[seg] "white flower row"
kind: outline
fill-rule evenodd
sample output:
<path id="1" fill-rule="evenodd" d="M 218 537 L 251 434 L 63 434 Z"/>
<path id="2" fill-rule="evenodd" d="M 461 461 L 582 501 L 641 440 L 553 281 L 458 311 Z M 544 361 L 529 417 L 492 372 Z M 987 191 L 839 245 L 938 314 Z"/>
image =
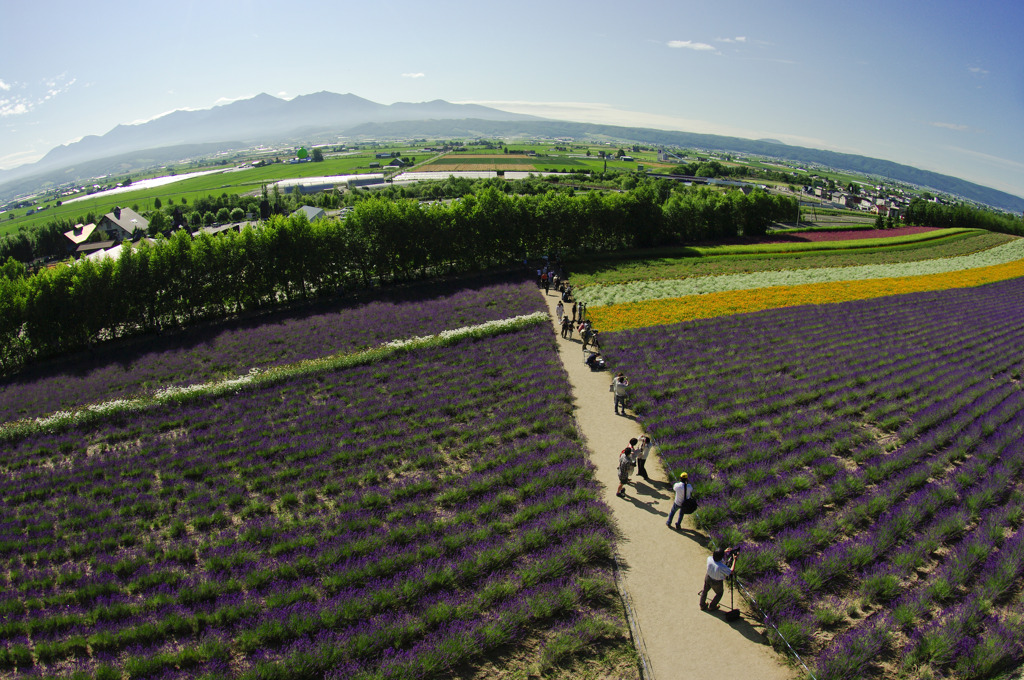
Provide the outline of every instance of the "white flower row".
<path id="1" fill-rule="evenodd" d="M 514 330 L 547 320 L 549 315 L 544 311 L 447 330 L 438 334 L 391 341 L 376 348 L 353 354 L 339 354 L 263 370 L 252 368 L 247 374 L 219 381 L 183 386 L 166 387 L 148 396 L 129 399 L 118 399 L 84 406 L 77 410 L 56 412 L 44 417 L 0 424 L 0 437 L 26 434 L 31 431 L 58 429 L 114 413 L 135 412 L 156 405 L 184 401 L 193 396 L 204 395 L 217 396 L 237 392 L 247 386 L 270 383 L 297 376 L 375 361 L 397 352 L 444 345 L 469 337 L 484 337 Z"/>
<path id="2" fill-rule="evenodd" d="M 905 263 L 821 268 L 693 277 L 682 279 L 639 281 L 620 284 L 588 286 L 577 290 L 578 297 L 592 307 L 728 291 L 844 281 L 864 280 L 947 273 L 1004 264 L 1024 259 L 1024 237 L 997 247 L 969 255 Z"/>

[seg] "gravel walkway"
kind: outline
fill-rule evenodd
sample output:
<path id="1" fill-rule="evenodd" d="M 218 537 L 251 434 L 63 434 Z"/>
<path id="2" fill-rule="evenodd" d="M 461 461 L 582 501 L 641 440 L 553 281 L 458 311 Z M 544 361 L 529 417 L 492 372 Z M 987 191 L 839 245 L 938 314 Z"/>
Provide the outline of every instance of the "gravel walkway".
<path id="1" fill-rule="evenodd" d="M 621 567 L 620 582 L 633 607 L 640 651 L 645 651 L 655 680 L 712 677 L 787 680 L 798 676 L 770 649 L 757 616 L 745 610 L 742 618 L 732 623 L 724 619 L 730 596 L 727 588 L 720 613 L 701 612 L 697 604 L 706 569 L 706 536 L 694 530 L 689 516 L 679 532 L 664 525 L 674 496 L 660 461 L 655 454 L 647 462 L 650 483 L 635 475 L 626 490 L 626 498 L 616 498 L 618 455 L 631 438 L 642 435 L 642 425 L 632 416 L 615 416 L 609 386 L 613 373 L 591 371 L 583 362 L 581 342 L 577 332 L 571 340 L 561 338 L 555 317 L 556 292 L 545 296 L 555 328 L 559 352 L 572 386 L 577 419 L 603 489 L 605 502 L 613 509 L 613 517 L 619 531 L 618 550 Z M 736 604 L 742 605 L 737 593 Z"/>

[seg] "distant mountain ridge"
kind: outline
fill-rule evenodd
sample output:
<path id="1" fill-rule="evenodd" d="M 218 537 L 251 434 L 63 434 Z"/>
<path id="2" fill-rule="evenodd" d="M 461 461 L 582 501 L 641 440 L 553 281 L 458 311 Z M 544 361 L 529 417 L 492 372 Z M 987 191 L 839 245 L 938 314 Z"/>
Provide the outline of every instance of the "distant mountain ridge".
<path id="1" fill-rule="evenodd" d="M 1010 211 L 1024 212 L 1024 198 L 953 177 L 879 159 L 782 144 L 775 140 L 753 140 L 715 135 L 548 120 L 472 104 L 453 104 L 442 100 L 384 105 L 350 94 L 337 94 L 324 91 L 287 100 L 264 94 L 204 110 L 176 111 L 142 124 L 118 126 L 102 136 L 87 136 L 78 142 L 54 148 L 36 163 L 0 172 L 0 201 L 44 187 L 167 164 L 191 156 L 303 138 L 310 141 L 339 136 L 385 139 L 505 137 L 585 139 L 640 143 L 761 155 L 884 177 L 925 187 Z"/>
<path id="2" fill-rule="evenodd" d="M 179 110 L 141 124 L 117 126 L 102 136 L 91 135 L 73 143 L 56 147 L 35 163 L 0 172 L 0 197 L 26 190 L 26 179 L 44 186 L 47 182 L 58 184 L 96 177 L 97 160 L 118 157 L 123 165 L 131 154 L 152 155 L 152 150 L 213 145 L 223 149 L 229 141 L 235 148 L 261 143 L 269 143 L 289 139 L 301 134 L 313 138 L 331 133 L 342 134 L 346 128 L 369 122 L 384 123 L 396 121 L 476 118 L 513 121 L 540 120 L 532 116 L 510 113 L 483 106 L 470 104 L 454 104 L 441 100 L 418 103 L 379 104 L 352 94 L 337 94 L 324 91 L 287 100 L 265 94 L 202 110 Z M 126 172 L 112 167 L 107 173 Z"/>

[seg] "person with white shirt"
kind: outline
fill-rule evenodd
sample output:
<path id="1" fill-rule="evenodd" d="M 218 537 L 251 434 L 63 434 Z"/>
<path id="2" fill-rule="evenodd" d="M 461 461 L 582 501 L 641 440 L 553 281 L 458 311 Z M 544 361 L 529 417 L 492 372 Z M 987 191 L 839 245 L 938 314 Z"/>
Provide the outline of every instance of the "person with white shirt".
<path id="1" fill-rule="evenodd" d="M 685 471 L 680 474 L 680 481 L 676 483 L 673 487 L 675 494 L 673 505 L 666 522 L 666 526 L 671 526 L 673 518 L 678 510 L 679 514 L 678 520 L 675 525 L 675 529 L 681 529 L 681 523 L 684 515 L 688 512 L 692 512 L 689 506 L 693 505 L 693 489 L 692 485 L 688 483 L 688 476 Z"/>
<path id="2" fill-rule="evenodd" d="M 707 573 L 699 604 L 701 610 L 715 611 L 719 608 L 719 604 L 724 592 L 724 582 L 733 572 L 735 566 L 736 554 L 724 549 L 719 549 L 707 558 Z M 715 594 L 710 604 L 706 604 L 706 597 L 709 590 L 713 590 Z"/>

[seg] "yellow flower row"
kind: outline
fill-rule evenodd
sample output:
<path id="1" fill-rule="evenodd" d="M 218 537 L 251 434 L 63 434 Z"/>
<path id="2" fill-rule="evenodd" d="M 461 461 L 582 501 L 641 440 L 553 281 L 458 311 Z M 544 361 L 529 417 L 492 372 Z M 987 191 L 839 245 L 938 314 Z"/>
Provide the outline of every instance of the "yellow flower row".
<path id="1" fill-rule="evenodd" d="M 828 304 L 900 294 L 976 286 L 1024 276 L 1024 260 L 1005 264 L 940 274 L 854 281 L 846 281 L 740 290 L 629 303 L 588 309 L 588 313 L 597 328 L 603 331 L 614 331 L 674 323 L 684 321 L 807 304 Z"/>

